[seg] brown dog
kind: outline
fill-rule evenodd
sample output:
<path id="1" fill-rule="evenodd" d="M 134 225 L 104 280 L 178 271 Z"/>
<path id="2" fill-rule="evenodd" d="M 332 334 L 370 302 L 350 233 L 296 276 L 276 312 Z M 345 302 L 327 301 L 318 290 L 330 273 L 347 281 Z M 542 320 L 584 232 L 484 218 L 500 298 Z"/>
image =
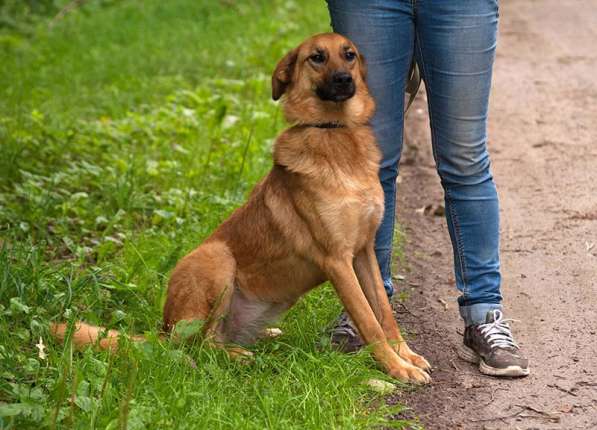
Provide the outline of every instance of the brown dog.
<path id="1" fill-rule="evenodd" d="M 216 346 L 226 347 L 232 354 L 251 354 L 241 348 L 227 345 L 249 345 L 264 331 L 264 327 L 293 305 L 301 296 L 329 279 L 365 341 L 371 345 L 374 355 L 392 377 L 426 384 L 430 379 L 426 371 L 431 368 L 425 359 L 411 351 L 401 336 L 382 283 L 374 250 L 374 238 L 383 213 L 383 195 L 378 176 L 379 151 L 368 123 L 374 111 L 374 103 L 365 82 L 366 69 L 364 61 L 353 44 L 339 34 L 321 34 L 310 38 L 286 55 L 278 64 L 272 76 L 272 95 L 274 100 L 281 98 L 285 117 L 293 126 L 283 132 L 276 141 L 273 153 L 274 165 L 271 171 L 255 188 L 246 204 L 235 211 L 207 240 L 178 263 L 171 276 L 164 312 L 164 328 L 169 331 L 179 322 L 185 320 L 204 320 L 204 338 Z M 74 335 L 74 343 L 87 344 L 98 340 L 99 328 L 79 324 Z M 101 347 L 112 347 L 119 333 L 111 331 Z M 58 325 L 53 329 L 60 338 L 65 335 L 65 325 Z"/>

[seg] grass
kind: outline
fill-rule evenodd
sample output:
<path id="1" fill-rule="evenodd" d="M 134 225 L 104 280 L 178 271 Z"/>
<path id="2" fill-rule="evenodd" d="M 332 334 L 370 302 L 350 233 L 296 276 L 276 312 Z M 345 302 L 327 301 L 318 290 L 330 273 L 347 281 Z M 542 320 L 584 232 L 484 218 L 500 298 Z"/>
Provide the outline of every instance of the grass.
<path id="1" fill-rule="evenodd" d="M 28 25 L 0 27 L 0 313 L 0 428 L 169 428 L 300 429 L 389 427 L 402 428 L 410 424 L 391 418 L 401 407 L 387 405 L 381 396 L 361 383 L 369 378 L 385 378 L 366 351 L 350 357 L 331 351 L 325 332 L 341 308 L 329 285 L 309 294 L 282 320 L 283 338 L 255 345 L 256 361 L 244 366 L 198 343 L 180 348 L 157 339 L 168 274 L 178 259 L 205 238 L 245 198 L 253 185 L 271 167 L 271 141 L 284 126 L 276 105 L 270 101 L 269 74 L 278 58 L 308 34 L 328 30 L 326 6 L 321 0 L 229 2 L 185 0 L 91 0 L 48 29 L 51 16 L 65 2 L 47 1 L 46 15 L 16 16 Z M 55 344 L 48 335 L 48 322 L 80 319 L 133 333 L 146 333 L 149 342 L 134 345 L 123 339 L 119 352 L 73 351 L 69 345 Z"/>

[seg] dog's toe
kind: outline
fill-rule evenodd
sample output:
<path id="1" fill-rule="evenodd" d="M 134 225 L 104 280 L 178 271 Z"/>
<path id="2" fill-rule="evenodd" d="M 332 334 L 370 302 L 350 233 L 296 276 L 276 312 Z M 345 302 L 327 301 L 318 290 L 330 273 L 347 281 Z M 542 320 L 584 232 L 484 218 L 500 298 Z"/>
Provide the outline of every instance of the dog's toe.
<path id="1" fill-rule="evenodd" d="M 409 372 L 409 377 L 410 381 L 419 384 L 427 384 L 431 383 L 431 379 L 430 375 L 426 372 L 415 366 L 413 371 L 412 368 Z"/>
<path id="2" fill-rule="evenodd" d="M 230 347 L 226 349 L 226 350 L 230 358 L 238 362 L 243 363 L 251 363 L 254 359 L 254 353 L 241 347 Z"/>
<path id="3" fill-rule="evenodd" d="M 401 358 L 413 365 L 427 372 L 431 372 L 432 368 L 429 362 L 425 358 L 418 354 L 414 352 L 404 343 L 402 343 L 399 348 L 395 348 L 396 351 Z"/>
<path id="4" fill-rule="evenodd" d="M 414 356 L 410 358 L 411 363 L 415 366 L 427 372 L 431 372 L 432 368 L 429 362 L 423 357 L 419 355 L 415 354 L 414 355 Z"/>

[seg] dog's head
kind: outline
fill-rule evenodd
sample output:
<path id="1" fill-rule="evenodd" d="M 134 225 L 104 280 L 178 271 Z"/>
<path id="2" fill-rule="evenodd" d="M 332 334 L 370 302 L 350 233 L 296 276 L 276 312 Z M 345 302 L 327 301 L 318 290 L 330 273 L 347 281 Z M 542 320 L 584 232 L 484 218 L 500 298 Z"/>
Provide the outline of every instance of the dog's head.
<path id="1" fill-rule="evenodd" d="M 336 122 L 348 125 L 365 124 L 374 112 L 374 103 L 366 84 L 366 65 L 363 57 L 352 42 L 343 36 L 335 33 L 325 33 L 311 37 L 283 57 L 272 74 L 272 99 L 277 100 L 284 96 L 283 101 L 285 115 L 288 121 L 295 123 Z"/>

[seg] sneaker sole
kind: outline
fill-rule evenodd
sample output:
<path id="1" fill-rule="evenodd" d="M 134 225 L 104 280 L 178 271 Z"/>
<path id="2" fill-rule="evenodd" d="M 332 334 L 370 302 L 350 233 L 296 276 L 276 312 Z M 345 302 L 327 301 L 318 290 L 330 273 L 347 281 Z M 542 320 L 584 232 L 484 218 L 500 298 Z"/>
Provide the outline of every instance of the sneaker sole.
<path id="1" fill-rule="evenodd" d="M 497 376 L 518 377 L 527 376 L 530 372 L 530 368 L 524 368 L 515 365 L 504 368 L 498 368 L 490 366 L 473 350 L 465 345 L 462 345 L 458 350 L 458 355 L 465 361 L 475 364 L 479 364 L 479 371 L 483 374 L 491 376 Z"/>

